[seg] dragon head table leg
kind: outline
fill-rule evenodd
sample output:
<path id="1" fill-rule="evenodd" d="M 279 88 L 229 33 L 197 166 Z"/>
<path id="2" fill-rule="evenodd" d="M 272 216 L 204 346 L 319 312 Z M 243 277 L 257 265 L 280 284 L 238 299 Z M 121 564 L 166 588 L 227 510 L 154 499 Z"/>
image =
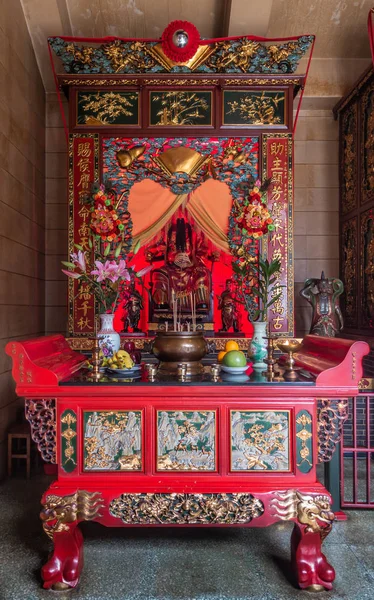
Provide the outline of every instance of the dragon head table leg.
<path id="1" fill-rule="evenodd" d="M 43 528 L 54 544 L 54 549 L 47 562 L 42 569 L 43 588 L 59 591 L 77 587 L 83 566 L 83 536 L 78 526 L 79 522 L 85 520 L 93 520 L 100 516 L 99 511 L 104 505 L 100 494 L 95 492 L 76 491 L 75 493 L 65 496 L 60 496 L 47 492 L 42 500 L 43 508 L 40 515 L 43 522 Z"/>
<path id="2" fill-rule="evenodd" d="M 322 542 L 331 530 L 334 514 L 331 510 L 331 501 L 329 496 L 302 493 L 296 490 L 288 490 L 284 492 L 277 492 L 271 503 L 273 514 L 282 520 L 294 520 L 295 523 L 291 538 L 291 552 L 292 564 L 295 571 L 299 587 L 314 592 L 332 589 L 332 584 L 335 578 L 335 570 L 328 562 L 321 550 Z"/>

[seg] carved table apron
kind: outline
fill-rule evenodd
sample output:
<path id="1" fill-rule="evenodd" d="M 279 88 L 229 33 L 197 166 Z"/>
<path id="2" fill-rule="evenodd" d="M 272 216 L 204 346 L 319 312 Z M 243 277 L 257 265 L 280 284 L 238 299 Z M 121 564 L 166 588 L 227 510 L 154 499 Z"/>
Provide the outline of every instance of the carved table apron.
<path id="1" fill-rule="evenodd" d="M 30 357 L 31 350 L 17 342 L 7 348 L 14 361 L 13 374 L 17 382 L 17 392 L 26 397 L 26 415 L 31 424 L 32 436 L 45 460 L 58 463 L 58 478 L 43 495 L 41 516 L 44 530 L 54 543 L 53 553 L 41 571 L 45 587 L 59 590 L 77 586 L 83 565 L 83 537 L 78 526 L 81 521 L 95 521 L 109 527 L 148 526 L 240 526 L 263 527 L 281 521 L 294 521 L 291 543 L 292 560 L 299 586 L 310 590 L 331 589 L 335 574 L 321 550 L 321 545 L 332 526 L 331 498 L 316 476 L 317 460 L 327 460 L 333 451 L 346 411 L 346 398 L 357 390 L 357 381 L 361 374 L 361 359 L 367 349 L 363 342 L 349 342 L 337 364 L 320 372 L 312 381 L 272 383 L 254 380 L 244 384 L 205 380 L 192 383 L 138 381 L 132 382 L 89 381 L 81 371 L 74 377 L 73 372 L 82 364 L 83 356 L 71 351 L 64 358 L 71 366 L 55 380 L 29 364 L 42 363 Z M 50 365 L 55 359 L 47 359 L 48 373 L 57 370 Z M 300 354 L 300 364 L 308 360 Z M 316 399 L 321 399 L 319 413 Z"/>

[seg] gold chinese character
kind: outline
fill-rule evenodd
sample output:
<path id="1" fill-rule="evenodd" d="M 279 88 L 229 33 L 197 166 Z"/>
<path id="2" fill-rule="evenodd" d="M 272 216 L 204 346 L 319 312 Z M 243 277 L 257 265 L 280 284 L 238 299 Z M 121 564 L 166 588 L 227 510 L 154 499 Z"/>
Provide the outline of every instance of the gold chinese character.
<path id="1" fill-rule="evenodd" d="M 85 222 L 87 218 L 88 218 L 90 214 L 90 210 L 87 207 L 83 206 L 82 207 L 79 211 L 78 214 Z"/>
<path id="2" fill-rule="evenodd" d="M 280 172 L 273 172 L 272 175 L 272 181 L 276 183 L 283 184 L 283 175 L 282 171 L 278 171 Z"/>
<path id="3" fill-rule="evenodd" d="M 276 330 L 278 330 L 282 328 L 284 320 L 284 317 L 280 316 L 276 316 L 278 317 L 273 318 L 272 323 L 273 328 Z"/>
<path id="4" fill-rule="evenodd" d="M 279 158 L 275 158 L 273 162 L 273 171 L 282 170 L 282 160 Z"/>
<path id="5" fill-rule="evenodd" d="M 282 186 L 278 185 L 274 185 L 271 192 L 271 198 L 274 202 L 278 202 L 281 199 L 283 192 Z"/>
<path id="6" fill-rule="evenodd" d="M 88 189 L 90 180 L 90 175 L 86 173 L 82 173 L 80 177 L 80 179 L 78 183 L 78 187 L 80 187 L 83 189 Z"/>
<path id="7" fill-rule="evenodd" d="M 283 249 L 284 247 L 283 238 L 282 233 L 276 233 L 272 235 L 271 242 L 274 247 L 275 247 L 277 242 Z"/>
<path id="8" fill-rule="evenodd" d="M 85 318 L 82 316 L 77 323 L 77 326 L 81 329 L 79 330 L 83 330 L 85 328 L 92 329 L 94 328 L 90 325 L 90 321 L 87 316 Z"/>
<path id="9" fill-rule="evenodd" d="M 76 309 L 79 311 L 83 311 L 83 316 L 86 317 L 89 309 L 90 309 L 90 307 L 88 301 L 89 300 L 86 300 L 82 302 L 81 306 Z"/>
<path id="10" fill-rule="evenodd" d="M 82 284 L 79 289 L 79 293 L 78 298 L 81 300 L 90 300 L 92 296 L 91 291 L 90 293 L 90 288 L 88 284 L 84 285 Z"/>
<path id="11" fill-rule="evenodd" d="M 90 169 L 90 162 L 88 158 L 81 158 L 77 163 L 78 168 L 79 166 L 80 172 L 88 172 Z"/>
<path id="12" fill-rule="evenodd" d="M 284 145 L 279 142 L 272 142 L 270 146 L 271 150 L 271 154 L 274 155 L 283 154 L 284 150 Z"/>
<path id="13" fill-rule="evenodd" d="M 83 143 L 79 143 L 78 146 L 78 156 L 89 157 L 91 154 L 92 153 L 91 149 L 90 145 L 91 146 L 89 142 L 85 142 Z"/>
<path id="14" fill-rule="evenodd" d="M 78 234 L 82 237 L 86 237 L 90 231 L 90 229 L 86 223 L 84 221 L 78 230 Z"/>

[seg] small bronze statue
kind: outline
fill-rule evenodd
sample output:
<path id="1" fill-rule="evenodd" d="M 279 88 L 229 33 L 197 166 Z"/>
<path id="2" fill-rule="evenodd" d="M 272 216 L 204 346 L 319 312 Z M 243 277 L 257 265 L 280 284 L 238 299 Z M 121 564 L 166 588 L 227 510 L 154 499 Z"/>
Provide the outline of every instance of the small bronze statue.
<path id="1" fill-rule="evenodd" d="M 336 278 L 332 279 L 327 279 L 322 271 L 320 280 L 315 278 L 306 280 L 303 288 L 299 293 L 312 305 L 313 311 L 310 333 L 316 335 L 328 337 L 335 337 L 338 332 L 343 329 L 343 318 L 339 304 L 339 296 L 343 293 L 344 287 L 342 281 Z"/>
<path id="2" fill-rule="evenodd" d="M 232 326 L 234 333 L 240 332 L 240 314 L 238 310 L 238 305 L 239 301 L 234 291 L 234 285 L 232 279 L 228 279 L 226 282 L 226 288 L 219 297 L 218 304 L 218 309 L 221 310 L 222 327 L 221 332 L 228 332 Z"/>
<path id="3" fill-rule="evenodd" d="M 128 333 L 131 327 L 133 331 L 135 333 L 142 331 L 138 327 L 139 322 L 142 308 L 143 310 L 143 299 L 140 293 L 136 290 L 135 285 L 135 278 L 133 273 L 126 289 L 124 293 L 124 302 L 123 306 L 125 311 L 123 319 L 124 327 L 123 332 Z"/>

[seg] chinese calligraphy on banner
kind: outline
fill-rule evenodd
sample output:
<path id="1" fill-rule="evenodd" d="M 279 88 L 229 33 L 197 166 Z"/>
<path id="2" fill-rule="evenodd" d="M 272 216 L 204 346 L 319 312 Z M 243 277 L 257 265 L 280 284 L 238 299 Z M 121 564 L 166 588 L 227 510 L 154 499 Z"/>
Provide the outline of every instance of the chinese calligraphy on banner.
<path id="1" fill-rule="evenodd" d="M 263 179 L 271 177 L 273 183 L 268 193 L 268 205 L 272 213 L 275 229 L 269 233 L 267 248 L 262 249 L 264 255 L 269 261 L 277 259 L 281 260 L 281 269 L 278 274 L 278 284 L 285 286 L 281 290 L 281 297 L 269 308 L 268 317 L 271 333 L 277 335 L 294 335 L 293 287 L 294 283 L 293 240 L 293 213 L 292 172 L 292 134 L 263 135 Z M 279 288 L 274 290 L 274 295 L 279 294 Z"/>
<path id="2" fill-rule="evenodd" d="M 93 260 L 93 253 L 89 246 L 89 224 L 90 210 L 83 202 L 84 197 L 89 193 L 92 182 L 98 179 L 98 136 L 94 134 L 88 134 L 84 136 L 73 134 L 69 136 L 69 254 L 76 251 L 74 244 L 81 244 L 89 262 Z M 75 336 L 86 336 L 93 335 L 95 330 L 95 299 L 88 286 L 75 279 L 69 279 L 69 334 Z"/>

